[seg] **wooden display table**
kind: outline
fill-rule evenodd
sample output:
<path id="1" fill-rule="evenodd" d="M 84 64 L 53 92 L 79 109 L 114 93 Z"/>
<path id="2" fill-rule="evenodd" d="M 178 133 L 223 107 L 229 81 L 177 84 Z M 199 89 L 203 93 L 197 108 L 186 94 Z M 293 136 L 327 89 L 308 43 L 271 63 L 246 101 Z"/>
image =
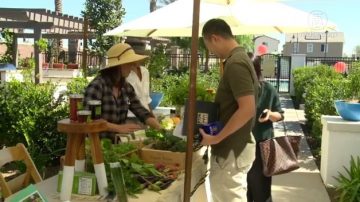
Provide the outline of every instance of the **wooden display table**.
<path id="1" fill-rule="evenodd" d="M 90 138 L 90 142 L 91 154 L 92 158 L 99 191 L 99 194 L 103 196 L 107 195 L 106 189 L 108 185 L 107 182 L 105 169 L 102 151 L 100 142 L 99 133 L 107 130 L 107 126 L 106 121 L 102 120 L 98 120 L 86 123 L 71 122 L 68 118 L 63 120 L 58 121 L 57 128 L 59 132 L 67 133 L 67 142 L 66 149 L 63 172 L 63 178 L 61 188 L 60 199 L 63 201 L 70 201 L 71 196 L 73 181 L 74 171 L 84 171 L 85 167 L 85 138 L 87 134 Z"/>
<path id="2" fill-rule="evenodd" d="M 185 173 L 183 173 L 166 189 L 158 192 L 150 191 L 146 189 L 141 194 L 137 194 L 136 197 L 128 197 L 128 202 L 178 202 L 183 201 L 184 196 L 183 192 L 184 188 L 184 181 Z M 193 158 L 192 168 L 191 183 L 191 190 L 193 190 L 195 186 L 204 176 L 207 171 L 207 166 L 204 162 L 202 158 L 205 148 L 194 153 Z M 39 183 L 35 184 L 39 191 L 46 196 L 49 202 L 60 202 L 64 200 L 61 200 L 56 188 L 58 183 L 58 177 L 57 175 L 43 181 Z M 71 202 L 109 202 L 109 200 L 103 198 L 98 195 L 92 196 L 81 195 L 73 194 Z M 205 188 L 204 184 L 200 186 L 191 198 L 191 202 L 204 202 L 208 201 L 206 195 Z M 6 198 L 5 202 L 10 202 L 12 197 L 11 195 L 9 198 Z"/>

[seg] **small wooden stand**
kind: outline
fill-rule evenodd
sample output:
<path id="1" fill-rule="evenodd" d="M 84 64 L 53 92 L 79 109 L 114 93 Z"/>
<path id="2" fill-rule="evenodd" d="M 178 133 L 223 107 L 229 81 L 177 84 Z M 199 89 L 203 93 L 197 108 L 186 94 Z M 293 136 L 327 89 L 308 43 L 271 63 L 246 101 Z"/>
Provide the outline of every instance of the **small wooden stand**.
<path id="1" fill-rule="evenodd" d="M 98 120 L 87 123 L 72 122 L 68 119 L 58 121 L 57 128 L 59 132 L 63 132 L 67 134 L 67 141 L 65 157 L 63 174 L 63 178 L 61 188 L 60 199 L 63 201 L 70 201 L 72 189 L 74 172 L 77 171 L 84 171 L 85 161 L 85 138 L 88 134 L 90 139 L 91 155 L 92 157 L 100 195 L 104 196 L 107 195 L 107 182 L 104 163 L 102 151 L 100 142 L 99 133 L 107 130 L 106 121 L 102 120 Z"/>

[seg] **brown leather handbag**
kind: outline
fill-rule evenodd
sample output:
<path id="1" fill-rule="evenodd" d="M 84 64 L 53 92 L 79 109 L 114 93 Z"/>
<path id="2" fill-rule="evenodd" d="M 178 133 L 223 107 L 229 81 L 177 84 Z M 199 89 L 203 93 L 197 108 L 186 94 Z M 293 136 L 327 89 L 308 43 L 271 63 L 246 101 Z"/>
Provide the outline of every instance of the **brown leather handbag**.
<path id="1" fill-rule="evenodd" d="M 297 159 L 297 155 L 299 151 L 299 147 L 301 136 L 290 136 L 286 135 L 272 138 L 259 143 L 263 165 L 263 174 L 268 177 L 270 176 L 282 174 L 290 172 L 299 168 Z"/>

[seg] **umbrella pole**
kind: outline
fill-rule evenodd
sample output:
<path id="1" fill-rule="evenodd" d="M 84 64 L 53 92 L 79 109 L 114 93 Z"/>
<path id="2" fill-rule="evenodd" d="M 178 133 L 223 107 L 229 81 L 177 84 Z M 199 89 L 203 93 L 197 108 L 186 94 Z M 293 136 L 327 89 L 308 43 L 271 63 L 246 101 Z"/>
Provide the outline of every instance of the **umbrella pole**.
<path id="1" fill-rule="evenodd" d="M 195 117 L 196 85 L 196 80 L 198 57 L 197 57 L 199 38 L 199 22 L 200 4 L 200 0 L 194 0 L 193 9 L 193 19 L 192 30 L 191 53 L 191 59 L 190 74 L 189 97 L 189 107 L 188 120 L 189 120 L 187 128 L 187 146 L 186 155 L 185 172 L 184 195 L 184 202 L 190 202 L 191 184 L 192 159 L 193 151 L 193 141 L 195 125 Z"/>

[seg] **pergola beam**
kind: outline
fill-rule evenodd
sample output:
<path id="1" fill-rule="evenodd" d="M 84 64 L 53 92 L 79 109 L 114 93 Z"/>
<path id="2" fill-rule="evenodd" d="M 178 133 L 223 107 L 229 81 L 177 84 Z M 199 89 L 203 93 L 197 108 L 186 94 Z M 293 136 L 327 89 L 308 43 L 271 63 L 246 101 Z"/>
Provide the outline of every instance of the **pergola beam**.
<path id="1" fill-rule="evenodd" d="M 42 34 L 42 38 L 46 38 L 50 39 L 53 38 L 70 39 L 83 39 L 84 36 L 82 32 L 77 32 L 75 33 L 59 34 L 53 33 L 55 34 L 49 33 L 44 33 Z M 15 34 L 17 38 L 34 38 L 35 36 L 35 34 L 31 33 L 17 33 Z M 95 34 L 93 33 L 88 33 L 88 35 L 87 35 L 89 39 L 93 39 L 95 38 Z"/>
<path id="2" fill-rule="evenodd" d="M 38 29 L 49 29 L 53 27 L 55 25 L 51 22 L 41 22 L 29 21 L 25 22 L 13 21 L 0 21 L 0 27 L 5 28 L 13 28 Z"/>

